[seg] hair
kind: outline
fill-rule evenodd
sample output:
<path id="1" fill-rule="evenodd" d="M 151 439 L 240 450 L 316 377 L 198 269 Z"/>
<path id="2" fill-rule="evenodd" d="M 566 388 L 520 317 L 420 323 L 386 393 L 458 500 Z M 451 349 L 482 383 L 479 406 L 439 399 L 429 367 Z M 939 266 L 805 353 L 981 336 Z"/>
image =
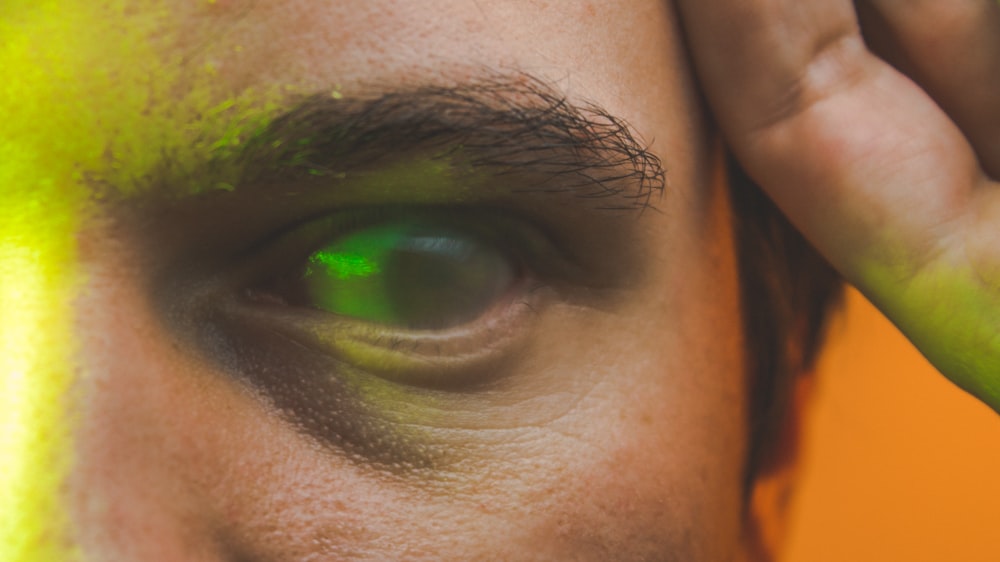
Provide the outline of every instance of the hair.
<path id="1" fill-rule="evenodd" d="M 750 446 L 745 475 L 745 492 L 749 495 L 757 478 L 775 463 L 780 463 L 790 451 L 782 451 L 781 433 L 791 422 L 793 393 L 796 378 L 812 372 L 822 347 L 830 318 L 843 299 L 844 283 L 839 275 L 788 221 L 776 206 L 744 171 L 731 156 L 728 162 L 729 184 L 734 207 L 736 237 L 746 349 L 747 371 L 751 379 L 749 410 Z"/>

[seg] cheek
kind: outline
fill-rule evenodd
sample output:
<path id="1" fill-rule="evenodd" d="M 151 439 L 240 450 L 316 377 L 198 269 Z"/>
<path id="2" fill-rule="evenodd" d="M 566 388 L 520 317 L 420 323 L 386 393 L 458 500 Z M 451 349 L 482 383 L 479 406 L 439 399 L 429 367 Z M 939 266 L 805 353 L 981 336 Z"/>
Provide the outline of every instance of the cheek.
<path id="1" fill-rule="evenodd" d="M 644 350 L 643 371 L 629 378 L 627 366 L 610 373 L 616 381 L 614 389 L 603 388 L 607 401 L 576 431 L 597 446 L 564 460 L 568 468 L 559 482 L 558 500 L 551 502 L 551 533 L 568 546 L 604 549 L 604 559 L 660 559 L 666 551 L 680 560 L 727 560 L 735 552 L 741 524 L 742 471 L 745 449 L 741 372 L 726 361 L 710 363 L 699 361 L 693 347 L 662 345 Z"/>
<path id="2" fill-rule="evenodd" d="M 725 559 L 736 533 L 742 448 L 738 410 L 725 406 L 729 394 L 704 381 L 727 378 L 701 365 L 695 377 L 680 369 L 688 360 L 650 351 L 647 341 L 612 342 L 591 351 L 568 352 L 559 374 L 565 378 L 601 363 L 604 382 L 593 387 L 571 412 L 542 428 L 487 448 L 468 442 L 471 470 L 410 481 L 393 479 L 311 445 L 253 397 L 216 372 L 181 355 L 146 310 L 142 296 L 120 277 L 94 272 L 91 289 L 80 302 L 80 330 L 85 336 L 83 385 L 86 407 L 78 432 L 78 461 L 71 485 L 81 544 L 95 558 L 214 560 L 241 555 L 300 560 L 310 556 L 428 559 L 653 559 L 668 552 L 687 560 Z M 609 363 L 612 349 L 623 359 Z"/>
<path id="3" fill-rule="evenodd" d="M 739 527 L 734 517 L 739 507 L 728 478 L 721 478 L 714 459 L 710 461 L 691 451 L 650 450 L 655 446 L 645 442 L 624 444 L 600 462 L 567 475 L 566 488 L 553 500 L 550 518 L 534 530 L 539 544 L 560 545 L 554 553 L 565 559 L 581 559 L 586 555 L 598 559 L 648 560 L 661 558 L 667 553 L 679 560 L 729 560 L 735 547 L 733 540 Z"/>
<path id="4" fill-rule="evenodd" d="M 78 303 L 78 331 L 84 336 L 79 396 L 83 405 L 76 431 L 76 460 L 69 488 L 77 541 L 89 560 L 180 560 L 283 559 L 300 559 L 321 544 L 350 547 L 378 538 L 367 530 L 381 519 L 374 506 L 387 504 L 384 492 L 363 477 L 351 462 L 317 453 L 250 392 L 190 355 L 165 332 L 161 320 L 152 315 L 145 295 L 135 287 L 131 274 L 100 268 L 91 271 L 89 287 Z M 372 514 L 371 522 L 360 519 Z"/>
<path id="5" fill-rule="evenodd" d="M 70 484 L 71 506 L 80 545 L 90 559 L 204 559 L 211 548 L 211 541 L 199 542 L 190 529 L 211 529 L 213 513 L 203 510 L 204 477 L 198 471 L 219 468 L 203 462 L 217 446 L 215 433 L 228 430 L 225 413 L 235 400 L 211 380 L 195 381 L 191 364 L 184 364 L 156 330 L 157 323 L 147 314 L 142 301 L 124 276 L 98 268 L 91 270 L 87 289 L 78 301 L 77 328 L 83 339 L 79 393 L 81 415 L 75 431 L 77 458 Z"/>
<path id="6" fill-rule="evenodd" d="M 290 427 L 258 397 L 212 367 L 186 355 L 182 344 L 175 343 L 149 308 L 148 297 L 135 284 L 136 275 L 125 268 L 91 267 L 88 286 L 77 304 L 77 331 L 83 336 L 79 395 L 82 406 L 76 430 L 76 460 L 69 483 L 71 510 L 78 544 L 89 560 L 298 560 L 318 556 L 336 559 L 413 557 L 414 552 L 442 552 L 442 537 L 437 525 L 458 513 L 447 497 L 437 503 L 413 486 L 405 486 L 357 461 L 322 449 Z M 90 256 L 96 264 L 122 263 L 113 252 Z"/>

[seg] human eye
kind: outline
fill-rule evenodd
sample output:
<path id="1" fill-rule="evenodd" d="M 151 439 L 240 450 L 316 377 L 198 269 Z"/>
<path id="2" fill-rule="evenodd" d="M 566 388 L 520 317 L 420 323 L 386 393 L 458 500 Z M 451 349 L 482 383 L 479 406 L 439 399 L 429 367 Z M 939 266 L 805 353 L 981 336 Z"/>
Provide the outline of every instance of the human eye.
<path id="1" fill-rule="evenodd" d="M 578 303 L 595 267 L 573 251 L 575 238 L 547 219 L 503 205 L 335 203 L 316 210 L 295 209 L 276 220 L 253 218 L 254 213 L 241 208 L 246 224 L 267 223 L 266 228 L 240 226 L 244 231 L 225 236 L 249 242 L 224 242 L 182 270 L 195 271 L 194 280 L 161 290 L 166 316 L 184 343 L 275 412 L 322 444 L 379 466 L 426 466 L 450 448 L 438 429 L 418 430 L 425 425 L 471 428 L 526 417 L 507 399 L 541 380 L 543 374 L 523 366 L 557 338 L 558 311 L 568 303 Z M 192 242 L 214 238 L 190 234 Z"/>
<path id="2" fill-rule="evenodd" d="M 216 195 L 178 201 L 174 206 L 125 206 L 120 213 L 131 232 L 143 233 L 140 255 L 148 257 L 149 295 L 181 349 L 254 397 L 256 403 L 320 445 L 372 466 L 435 466 L 451 454 L 459 435 L 515 423 L 528 423 L 541 414 L 532 404 L 546 392 L 561 392 L 574 381 L 556 380 L 559 352 L 589 328 L 586 320 L 607 318 L 641 278 L 638 222 L 612 213 L 594 211 L 585 200 L 562 195 L 516 193 L 513 186 L 534 186 L 542 182 L 533 175 L 472 178 L 468 184 L 454 179 L 374 172 L 327 185 L 293 178 Z M 555 197 L 567 197 L 567 204 L 555 204 Z"/>
<path id="3" fill-rule="evenodd" d="M 426 469 L 442 470 L 465 457 L 458 448 L 471 441 L 488 443 L 496 428 L 541 423 L 560 408 L 560 397 L 583 381 L 564 377 L 566 354 L 598 326 L 610 323 L 642 280 L 639 222 L 574 204 L 554 205 L 548 195 L 506 194 L 486 183 L 470 196 L 442 196 L 427 202 L 398 189 L 380 200 L 372 187 L 310 190 L 290 182 L 276 189 L 239 192 L 179 202 L 175 208 L 128 206 L 124 228 L 145 234 L 139 246 L 151 301 L 178 349 L 208 369 L 207 373 L 253 399 L 248 403 L 333 455 L 394 474 Z"/>
<path id="4" fill-rule="evenodd" d="M 525 273 L 525 266 L 518 263 L 517 252 L 462 226 L 438 223 L 427 218 L 397 217 L 335 236 L 309 255 L 304 264 L 285 277 L 283 285 L 272 289 L 275 295 L 291 305 L 302 306 L 330 313 L 346 319 L 405 330 L 440 330 L 457 327 L 476 320 L 493 308 L 512 291 Z"/>
<path id="5" fill-rule="evenodd" d="M 340 210 L 282 233 L 255 252 L 252 267 L 237 277 L 242 285 L 229 288 L 230 294 L 242 295 L 225 307 L 226 333 L 260 332 L 248 341 L 263 337 L 293 342 L 305 353 L 323 357 L 335 364 L 330 377 L 373 377 L 408 386 L 451 390 L 479 385 L 504 375 L 500 360 L 515 356 L 530 339 L 541 313 L 560 300 L 559 296 L 581 271 L 574 258 L 533 221 L 503 210 L 486 208 L 377 206 Z"/>

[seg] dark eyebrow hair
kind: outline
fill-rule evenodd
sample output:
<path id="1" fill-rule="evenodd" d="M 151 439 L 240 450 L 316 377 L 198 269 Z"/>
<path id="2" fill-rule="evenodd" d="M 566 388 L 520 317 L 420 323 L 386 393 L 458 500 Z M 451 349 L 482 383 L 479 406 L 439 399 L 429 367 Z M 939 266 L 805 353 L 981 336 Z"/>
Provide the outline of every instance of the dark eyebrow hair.
<path id="1" fill-rule="evenodd" d="M 595 200 L 595 207 L 606 209 L 643 210 L 666 189 L 665 173 L 660 159 L 640 141 L 625 122 L 592 103 L 574 104 L 542 81 L 524 73 L 449 86 L 429 86 L 384 91 L 371 96 L 347 97 L 327 91 L 297 99 L 289 108 L 237 142 L 214 151 L 199 168 L 182 174 L 188 180 L 197 177 L 228 189 L 245 185 L 292 181 L 298 177 L 342 176 L 408 155 L 419 154 L 484 169 L 496 175 L 527 173 L 546 179 L 514 190 L 524 192 L 564 193 Z M 163 173 L 152 176 L 186 184 L 176 173 Z"/>

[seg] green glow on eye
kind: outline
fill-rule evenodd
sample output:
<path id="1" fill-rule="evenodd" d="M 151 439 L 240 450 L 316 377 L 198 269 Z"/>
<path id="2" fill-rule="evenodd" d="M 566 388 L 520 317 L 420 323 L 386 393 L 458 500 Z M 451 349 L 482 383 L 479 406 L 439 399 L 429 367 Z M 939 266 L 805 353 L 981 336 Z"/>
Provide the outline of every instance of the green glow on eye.
<path id="1" fill-rule="evenodd" d="M 311 256 L 305 276 L 306 285 L 309 297 L 313 304 L 319 308 L 342 315 L 378 322 L 389 323 L 396 321 L 396 316 L 389 302 L 384 298 L 385 288 L 382 273 L 390 251 L 405 237 L 405 226 L 396 226 L 371 229 L 350 235 L 322 249 Z"/>
<path id="2" fill-rule="evenodd" d="M 310 258 L 310 264 L 324 266 L 326 271 L 341 279 L 352 277 L 367 277 L 381 272 L 379 266 L 371 259 L 363 255 L 344 253 L 336 253 L 325 251 L 319 251 Z M 312 274 L 313 270 L 308 270 L 307 275 Z"/>
<path id="3" fill-rule="evenodd" d="M 465 235 L 446 229 L 404 222 L 373 227 L 345 236 L 313 254 L 308 261 L 302 280 L 307 303 L 314 307 L 343 316 L 378 323 L 418 329 L 444 328 L 471 321 L 489 307 L 512 282 L 513 268 L 507 259 L 495 250 Z"/>

